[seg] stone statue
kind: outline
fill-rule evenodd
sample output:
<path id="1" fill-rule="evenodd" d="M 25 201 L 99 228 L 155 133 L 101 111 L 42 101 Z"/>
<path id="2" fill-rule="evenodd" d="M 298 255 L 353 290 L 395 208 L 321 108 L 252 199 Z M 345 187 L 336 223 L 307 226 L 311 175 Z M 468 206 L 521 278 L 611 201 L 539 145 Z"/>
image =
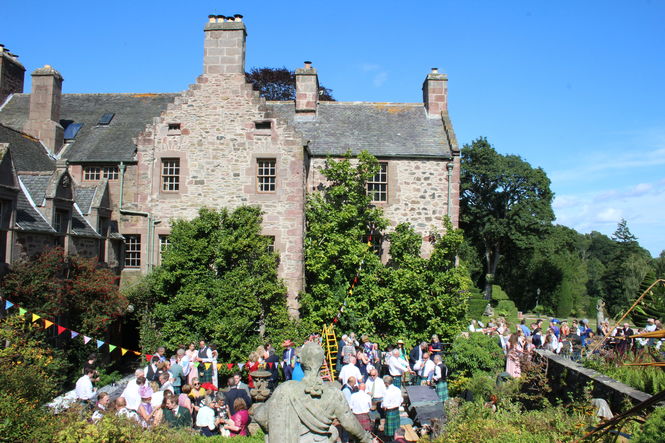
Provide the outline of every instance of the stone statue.
<path id="1" fill-rule="evenodd" d="M 483 316 L 492 317 L 494 317 L 495 314 L 493 309 L 490 304 L 488 302 L 483 313 Z"/>
<path id="2" fill-rule="evenodd" d="M 319 370 L 324 360 L 324 351 L 320 345 L 310 341 L 304 345 L 300 354 L 300 360 L 305 375 L 301 381 L 287 381 L 278 386 L 271 397 L 265 404 L 258 407 L 254 413 L 254 419 L 266 433 L 265 441 L 269 443 L 291 443 L 336 442 L 339 434 L 333 422 L 336 418 L 343 428 L 360 443 L 369 443 L 373 441 L 372 436 L 363 429 L 354 415 L 336 382 L 323 382 L 319 375 Z"/>
<path id="3" fill-rule="evenodd" d="M 606 313 L 605 303 L 602 299 L 598 299 L 596 308 L 597 310 L 597 327 L 600 328 L 603 322 L 605 322 L 608 318 L 607 311 Z"/>

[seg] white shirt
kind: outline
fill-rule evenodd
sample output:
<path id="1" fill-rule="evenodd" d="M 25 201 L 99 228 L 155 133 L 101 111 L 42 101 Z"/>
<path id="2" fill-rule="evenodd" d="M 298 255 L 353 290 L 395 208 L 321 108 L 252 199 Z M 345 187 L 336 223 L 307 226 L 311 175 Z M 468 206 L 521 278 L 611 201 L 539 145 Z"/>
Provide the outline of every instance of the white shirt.
<path id="1" fill-rule="evenodd" d="M 402 399 L 402 394 L 400 389 L 391 384 L 391 385 L 387 387 L 386 392 L 383 398 L 382 407 L 386 409 L 392 409 L 401 406 L 403 398 Z"/>
<path id="2" fill-rule="evenodd" d="M 88 400 L 92 399 L 95 395 L 91 379 L 86 375 L 84 375 L 77 380 L 75 390 L 77 398 L 81 400 Z"/>
<path id="3" fill-rule="evenodd" d="M 434 372 L 436 366 L 432 360 L 429 359 L 425 361 L 420 360 L 415 364 L 413 369 L 418 372 L 418 375 L 423 378 L 429 378 Z"/>
<path id="4" fill-rule="evenodd" d="M 365 391 L 359 391 L 352 394 L 349 404 L 351 409 L 354 414 L 361 414 L 368 413 L 371 408 L 371 398 Z"/>
<path id="5" fill-rule="evenodd" d="M 196 416 L 196 426 L 201 427 L 207 427 L 211 430 L 215 429 L 215 414 L 213 409 L 207 406 L 202 406 L 199 410 Z"/>
<path id="6" fill-rule="evenodd" d="M 151 400 L 151 404 L 153 408 L 161 407 L 162 403 L 163 403 L 164 391 L 157 391 L 153 393 Z"/>
<path id="7" fill-rule="evenodd" d="M 141 399 L 139 393 L 139 387 L 136 383 L 136 379 L 134 379 L 129 381 L 121 396 L 124 397 L 127 403 L 127 409 L 133 410 L 137 410 L 141 402 Z"/>
<path id="8" fill-rule="evenodd" d="M 342 367 L 339 376 L 339 380 L 340 378 L 342 385 L 347 384 L 349 377 L 354 376 L 357 382 L 361 381 L 362 376 L 358 367 L 353 364 L 347 364 Z"/>
<path id="9" fill-rule="evenodd" d="M 169 390 L 173 393 L 175 392 L 171 381 L 170 380 L 166 382 L 160 387 L 160 391 L 164 391 Z"/>
<path id="10" fill-rule="evenodd" d="M 136 421 L 139 422 L 140 418 L 136 412 L 127 408 L 128 407 L 125 407 L 120 409 L 115 413 L 119 416 L 123 416 Z"/>
<path id="11" fill-rule="evenodd" d="M 366 392 L 371 395 L 373 399 L 380 399 L 384 397 L 386 389 L 385 384 L 382 379 L 378 377 L 374 380 L 370 377 L 366 382 Z"/>
<path id="12" fill-rule="evenodd" d="M 407 362 L 402 359 L 398 357 L 392 356 L 388 362 L 389 370 L 389 374 L 394 377 L 396 376 L 400 376 L 406 371 L 408 371 L 409 367 Z"/>

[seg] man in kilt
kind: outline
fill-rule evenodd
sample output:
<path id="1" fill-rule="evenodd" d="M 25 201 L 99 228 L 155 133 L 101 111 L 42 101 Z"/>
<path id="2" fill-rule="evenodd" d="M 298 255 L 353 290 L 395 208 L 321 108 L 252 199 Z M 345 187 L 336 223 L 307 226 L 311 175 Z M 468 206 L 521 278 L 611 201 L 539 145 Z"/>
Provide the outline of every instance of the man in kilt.
<path id="1" fill-rule="evenodd" d="M 197 359 L 200 363 L 198 367 L 199 377 L 198 376 L 200 384 L 207 383 L 213 383 L 213 360 L 212 351 L 206 344 L 204 340 L 201 340 L 199 349 Z"/>
<path id="2" fill-rule="evenodd" d="M 394 386 L 401 389 L 402 381 L 402 377 L 405 372 L 410 372 L 410 368 L 408 363 L 402 358 L 401 358 L 399 349 L 394 349 L 391 355 L 388 360 L 388 364 L 389 374 L 392 377 Z"/>
<path id="3" fill-rule="evenodd" d="M 383 399 L 382 406 L 385 412 L 385 421 L 383 433 L 387 436 L 393 436 L 396 429 L 400 427 L 400 411 L 399 409 L 403 400 L 401 389 L 397 387 L 393 384 L 393 377 L 388 375 L 383 378 L 384 383 L 386 386 L 386 391 Z"/>
<path id="4" fill-rule="evenodd" d="M 435 370 L 432 379 L 435 384 L 437 394 L 440 400 L 445 403 L 448 398 L 448 385 L 447 381 L 448 373 L 448 368 L 442 360 L 441 355 L 434 355 Z"/>
<path id="5" fill-rule="evenodd" d="M 372 404 L 372 398 L 366 391 L 366 387 L 365 383 L 360 383 L 358 386 L 358 390 L 352 394 L 349 402 L 349 406 L 363 429 L 369 432 L 372 432 L 372 423 L 369 414 Z"/>

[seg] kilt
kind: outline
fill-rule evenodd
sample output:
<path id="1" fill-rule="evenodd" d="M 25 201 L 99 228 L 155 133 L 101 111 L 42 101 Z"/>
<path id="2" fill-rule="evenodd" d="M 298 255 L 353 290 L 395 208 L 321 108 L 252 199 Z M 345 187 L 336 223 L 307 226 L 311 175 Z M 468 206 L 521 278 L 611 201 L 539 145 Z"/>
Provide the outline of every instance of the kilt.
<path id="1" fill-rule="evenodd" d="M 448 383 L 443 381 L 439 381 L 436 385 L 436 392 L 439 398 L 442 402 L 445 402 L 448 398 Z"/>
<path id="2" fill-rule="evenodd" d="M 367 431 L 372 431 L 372 421 L 371 421 L 368 413 L 364 413 L 360 414 L 354 414 L 362 428 Z"/>
<path id="3" fill-rule="evenodd" d="M 399 388 L 401 388 L 402 384 L 402 376 L 394 376 L 393 379 L 393 385 Z"/>
<path id="4" fill-rule="evenodd" d="M 400 426 L 400 419 L 399 408 L 392 409 L 386 410 L 386 415 L 384 427 L 384 433 L 387 437 L 392 438 L 395 432 Z"/>
<path id="5" fill-rule="evenodd" d="M 213 367 L 211 363 L 208 369 L 206 369 L 204 364 L 202 363 L 201 363 L 198 368 L 198 375 L 199 381 L 201 384 L 209 382 L 212 382 L 213 374 Z"/>
<path id="6" fill-rule="evenodd" d="M 421 377 L 418 375 L 413 375 L 411 378 L 411 382 L 410 384 L 414 386 L 420 386 L 421 384 Z"/>

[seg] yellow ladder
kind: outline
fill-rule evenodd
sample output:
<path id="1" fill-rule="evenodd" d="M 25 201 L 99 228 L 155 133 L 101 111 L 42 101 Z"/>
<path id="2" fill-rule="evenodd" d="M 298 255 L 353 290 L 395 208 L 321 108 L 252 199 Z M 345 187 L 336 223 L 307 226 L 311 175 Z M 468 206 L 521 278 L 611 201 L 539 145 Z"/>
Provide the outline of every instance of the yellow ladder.
<path id="1" fill-rule="evenodd" d="M 323 364 L 320 369 L 319 374 L 322 379 L 326 381 L 333 381 L 333 377 L 330 371 L 327 361 L 324 358 Z"/>
<path id="2" fill-rule="evenodd" d="M 322 338 L 325 352 L 326 354 L 326 360 L 323 365 L 327 367 L 331 381 L 334 380 L 336 363 L 338 351 L 338 343 L 333 324 L 323 326 Z"/>

